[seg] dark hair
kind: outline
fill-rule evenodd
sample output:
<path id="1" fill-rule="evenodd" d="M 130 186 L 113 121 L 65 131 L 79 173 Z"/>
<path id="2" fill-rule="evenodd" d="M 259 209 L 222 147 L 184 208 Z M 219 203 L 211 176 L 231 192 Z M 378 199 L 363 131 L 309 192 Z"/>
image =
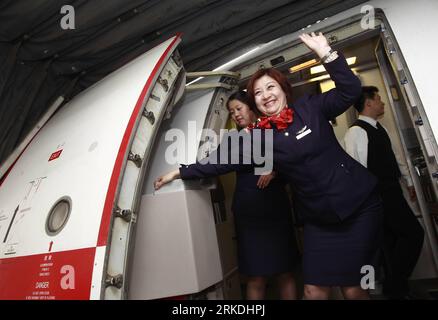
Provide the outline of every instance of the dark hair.
<path id="1" fill-rule="evenodd" d="M 226 105 L 227 109 L 229 109 L 229 103 L 233 100 L 237 100 L 249 106 L 250 109 L 253 110 L 253 100 L 252 102 L 246 91 L 241 90 L 232 94 L 228 99 Z"/>
<path id="2" fill-rule="evenodd" d="M 285 75 L 279 71 L 273 68 L 268 68 L 266 69 L 261 69 L 254 73 L 249 81 L 247 85 L 247 91 L 249 96 L 252 101 L 255 101 L 254 89 L 254 85 L 257 80 L 262 77 L 266 75 L 272 78 L 279 83 L 281 88 L 285 93 L 288 104 L 292 102 L 292 89 Z"/>
<path id="3" fill-rule="evenodd" d="M 375 95 L 378 91 L 378 88 L 374 86 L 363 86 L 362 88 L 362 92 L 360 96 L 356 102 L 355 102 L 354 106 L 359 113 L 363 111 L 365 104 L 366 99 L 374 99 Z"/>

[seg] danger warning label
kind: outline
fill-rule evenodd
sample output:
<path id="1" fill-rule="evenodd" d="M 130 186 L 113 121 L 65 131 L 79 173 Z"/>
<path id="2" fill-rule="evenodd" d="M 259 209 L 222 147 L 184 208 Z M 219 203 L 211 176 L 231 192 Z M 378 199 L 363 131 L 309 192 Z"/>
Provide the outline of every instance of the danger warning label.
<path id="1" fill-rule="evenodd" d="M 0 300 L 12 299 L 39 300 L 72 299 L 76 300 L 89 299 L 90 297 L 93 268 L 96 248 L 86 248 L 77 250 L 57 252 L 12 258 L 0 259 L 0 296 Z"/>

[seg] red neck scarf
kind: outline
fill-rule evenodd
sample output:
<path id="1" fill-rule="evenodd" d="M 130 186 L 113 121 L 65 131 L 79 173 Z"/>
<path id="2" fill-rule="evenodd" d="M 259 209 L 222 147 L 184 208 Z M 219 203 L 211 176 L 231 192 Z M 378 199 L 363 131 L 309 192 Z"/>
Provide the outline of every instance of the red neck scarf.
<path id="1" fill-rule="evenodd" d="M 254 124 L 249 125 L 248 127 L 249 129 L 258 128 L 267 129 L 271 129 L 273 123 L 277 128 L 279 130 L 283 130 L 287 128 L 289 124 L 293 122 L 293 116 L 294 112 L 293 109 L 286 107 L 280 112 L 280 114 L 267 117 L 262 117 Z"/>

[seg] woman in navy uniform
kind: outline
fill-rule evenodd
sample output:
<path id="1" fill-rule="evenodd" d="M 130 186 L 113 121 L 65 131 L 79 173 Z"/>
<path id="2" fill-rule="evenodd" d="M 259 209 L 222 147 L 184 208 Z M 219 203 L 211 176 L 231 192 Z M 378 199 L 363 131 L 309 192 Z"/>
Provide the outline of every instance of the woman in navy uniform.
<path id="1" fill-rule="evenodd" d="M 281 299 L 296 299 L 296 286 L 292 271 L 299 260 L 299 256 L 293 226 L 289 199 L 285 189 L 285 182 L 278 177 L 274 177 L 275 173 L 263 175 L 255 175 L 251 166 L 241 166 L 236 172 L 236 184 L 232 204 L 236 233 L 239 272 L 247 276 L 247 284 L 246 297 L 250 300 L 256 300 L 265 298 L 265 292 L 267 277 L 274 275 L 277 279 Z M 230 96 L 227 105 L 231 118 L 239 128 L 245 128 L 256 120 L 256 116 L 249 106 L 250 101 L 245 91 L 239 91 Z M 192 170 L 184 178 L 204 178 L 210 176 L 209 171 L 203 172 L 204 166 L 198 163 L 191 166 Z"/>
<path id="2" fill-rule="evenodd" d="M 303 274 L 305 286 L 304 291 L 305 299 L 327 299 L 331 286 L 340 286 L 346 299 L 365 299 L 369 298 L 365 285 L 370 284 L 365 279 L 371 280 L 381 234 L 382 212 L 381 200 L 376 190 L 377 179 L 345 152 L 338 142 L 329 121 L 347 110 L 361 94 L 361 83 L 349 68 L 344 57 L 331 49 L 325 37 L 321 34 L 301 35 L 300 39 L 321 58 L 336 87 L 328 92 L 313 96 L 304 96 L 291 104 L 291 88 L 284 75 L 273 69 L 262 69 L 254 74 L 247 86 L 248 94 L 254 99 L 257 109 L 266 116 L 257 121 L 257 128 L 273 131 L 273 146 L 274 168 L 288 180 L 294 191 L 295 208 L 304 226 Z M 184 178 L 190 170 L 189 165 L 156 180 L 156 187 L 180 176 Z M 219 165 L 209 164 L 212 173 L 216 171 L 236 170 L 236 165 Z"/>
<path id="3" fill-rule="evenodd" d="M 355 299 L 368 298 L 368 292 L 361 287 L 361 280 L 375 263 L 381 231 L 382 208 L 380 199 L 376 190 L 376 178 L 344 151 L 337 141 L 329 121 L 347 110 L 361 94 L 361 83 L 348 67 L 344 57 L 331 49 L 322 33 L 315 35 L 301 35 L 302 41 L 321 58 L 336 87 L 328 92 L 319 95 L 302 97 L 291 104 L 291 88 L 283 74 L 273 69 L 260 70 L 254 74 L 247 86 L 249 95 L 254 99 L 258 110 L 267 116 L 258 122 L 258 128 L 272 127 L 274 136 L 274 158 L 275 168 L 287 178 L 294 190 L 295 205 L 299 216 L 304 225 L 304 245 L 303 266 L 305 289 L 305 297 L 312 299 L 327 299 L 331 286 L 340 286 L 346 298 Z"/>

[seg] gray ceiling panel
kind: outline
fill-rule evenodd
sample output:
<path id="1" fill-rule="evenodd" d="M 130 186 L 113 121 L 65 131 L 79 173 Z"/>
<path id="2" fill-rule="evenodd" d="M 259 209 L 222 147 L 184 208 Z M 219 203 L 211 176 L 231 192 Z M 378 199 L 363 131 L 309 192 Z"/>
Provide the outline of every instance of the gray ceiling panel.
<path id="1" fill-rule="evenodd" d="M 58 95 L 63 94 L 71 97 L 88 87 L 106 75 L 163 41 L 179 32 L 183 32 L 183 40 L 179 48 L 187 71 L 212 70 L 243 50 L 293 32 L 319 20 L 365 2 L 365 0 L 196 0 L 37 0 L 2 0 L 0 4 L 0 163 L 5 159 L 44 113 Z M 62 18 L 61 6 L 69 4 L 75 9 L 75 30 L 63 30 L 60 23 Z"/>

